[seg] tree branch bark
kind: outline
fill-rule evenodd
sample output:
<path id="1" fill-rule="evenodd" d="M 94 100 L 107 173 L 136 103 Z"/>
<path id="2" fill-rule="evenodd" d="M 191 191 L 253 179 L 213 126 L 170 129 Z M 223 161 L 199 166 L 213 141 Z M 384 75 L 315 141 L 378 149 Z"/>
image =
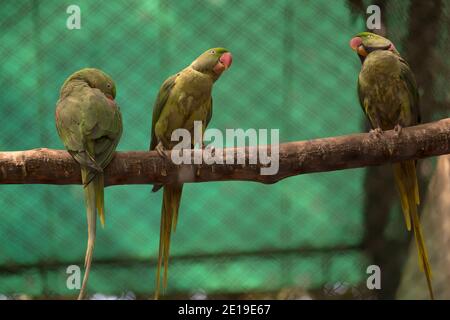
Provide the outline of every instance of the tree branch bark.
<path id="1" fill-rule="evenodd" d="M 265 166 L 259 162 L 255 164 L 249 164 L 249 150 L 256 147 L 231 148 L 235 157 L 238 151 L 246 150 L 246 164 L 225 164 L 175 165 L 169 160 L 164 160 L 154 151 L 146 152 L 142 151 L 118 152 L 105 171 L 105 185 L 144 184 L 158 183 L 224 181 L 233 180 L 262 182 L 270 184 L 291 176 L 309 173 L 373 166 L 405 160 L 417 159 L 450 153 L 450 118 L 439 121 L 403 129 L 399 136 L 393 131 L 386 131 L 379 139 L 367 133 L 279 144 L 279 172 L 274 175 L 260 175 L 260 169 Z M 0 152 L 0 184 L 81 184 L 80 167 L 66 151 L 41 148 L 27 151 Z M 215 150 L 216 154 L 225 150 Z"/>

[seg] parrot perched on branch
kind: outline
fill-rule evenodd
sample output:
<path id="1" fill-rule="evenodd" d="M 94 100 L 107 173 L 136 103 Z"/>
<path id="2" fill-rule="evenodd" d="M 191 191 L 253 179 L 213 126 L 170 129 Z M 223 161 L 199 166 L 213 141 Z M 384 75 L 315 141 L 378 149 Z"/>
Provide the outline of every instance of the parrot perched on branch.
<path id="1" fill-rule="evenodd" d="M 120 110 L 114 99 L 116 95 L 116 88 L 112 78 L 100 70 L 92 68 L 87 68 L 76 72 L 69 77 L 62 86 L 56 108 L 56 125 L 58 133 L 65 147 L 81 168 L 82 181 L 84 188 L 86 211 L 87 209 L 88 238 L 87 249 L 85 259 L 85 272 L 78 299 L 84 299 L 91 264 L 96 233 L 97 212 L 103 227 L 105 222 L 104 209 L 104 180 L 103 171 L 112 159 L 122 133 L 122 120 Z"/>
<path id="2" fill-rule="evenodd" d="M 418 92 L 415 78 L 408 64 L 400 55 L 391 41 L 381 36 L 368 32 L 361 32 L 351 39 L 350 46 L 358 55 L 362 64 L 358 79 L 358 92 L 360 104 L 372 127 L 371 132 L 378 138 L 384 130 L 394 129 L 397 134 L 401 134 L 401 128 L 415 125 L 420 123 L 420 114 L 418 100 Z M 413 230 L 419 257 L 419 265 L 424 272 L 431 299 L 434 299 L 431 278 L 431 269 L 418 214 L 419 194 L 415 161 L 411 160 L 393 164 L 395 179 L 400 196 L 402 209 L 408 231 Z"/>
<path id="3" fill-rule="evenodd" d="M 172 149 L 178 142 L 171 141 L 172 132 L 177 129 L 182 128 L 189 130 L 192 138 L 194 134 L 194 121 L 202 121 L 203 132 L 212 118 L 212 87 L 224 71 L 232 65 L 232 54 L 225 48 L 212 48 L 202 54 L 183 70 L 165 80 L 160 89 L 153 108 L 151 136 L 150 150 L 156 150 L 161 157 L 168 158 L 164 151 Z M 182 191 L 182 184 L 176 183 L 163 186 L 163 200 L 161 214 L 159 252 L 156 279 L 155 299 L 159 297 L 161 268 L 164 264 L 163 283 L 163 288 L 167 287 L 167 279 L 169 252 L 171 232 L 175 231 L 176 227 Z M 152 192 L 158 191 L 163 185 L 154 185 Z"/>

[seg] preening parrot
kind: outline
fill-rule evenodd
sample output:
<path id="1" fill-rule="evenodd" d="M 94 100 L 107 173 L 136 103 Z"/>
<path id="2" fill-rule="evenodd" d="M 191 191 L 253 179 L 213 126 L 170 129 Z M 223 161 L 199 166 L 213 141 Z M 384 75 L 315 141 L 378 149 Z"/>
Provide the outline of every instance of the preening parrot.
<path id="1" fill-rule="evenodd" d="M 420 121 L 420 117 L 418 92 L 415 78 L 408 64 L 400 55 L 391 41 L 381 36 L 368 32 L 361 32 L 351 39 L 350 46 L 358 55 L 362 64 L 358 79 L 358 94 L 361 107 L 368 118 L 373 129 L 373 133 L 378 136 L 385 130 L 395 129 L 396 133 L 401 135 L 401 128 L 418 124 Z M 407 229 L 413 229 L 418 253 L 420 267 L 424 271 L 431 299 L 434 299 L 431 278 L 431 269 L 418 214 L 419 194 L 415 161 L 411 160 L 393 164 L 394 174 L 401 201 L 401 205 L 405 220 Z"/>
<path id="2" fill-rule="evenodd" d="M 103 171 L 112 159 L 122 133 L 122 120 L 120 110 L 114 99 L 116 95 L 116 88 L 112 78 L 100 70 L 92 68 L 87 68 L 76 72 L 69 77 L 62 86 L 56 108 L 56 125 L 58 133 L 65 147 L 74 159 L 80 165 L 86 205 L 88 229 L 88 240 L 85 261 L 85 272 L 78 299 L 84 299 L 93 254 L 96 231 L 97 212 L 103 227 L 105 221 L 104 210 L 104 180 Z"/>
<path id="3" fill-rule="evenodd" d="M 170 150 L 179 142 L 171 140 L 172 131 L 181 128 L 189 130 L 193 138 L 194 121 L 202 121 L 203 133 L 212 116 L 212 87 L 224 71 L 232 65 L 232 54 L 225 48 L 212 48 L 203 53 L 186 68 L 165 80 L 160 88 L 158 95 L 153 107 L 150 150 L 156 150 L 162 157 L 166 157 L 164 150 Z M 169 252 L 171 232 L 175 231 L 183 186 L 179 182 L 163 186 L 163 200 L 161 214 L 159 252 L 156 279 L 155 298 L 158 298 L 160 289 L 160 274 L 161 268 L 164 264 L 163 289 L 167 287 L 167 279 Z M 152 192 L 158 191 L 163 185 L 154 185 Z"/>

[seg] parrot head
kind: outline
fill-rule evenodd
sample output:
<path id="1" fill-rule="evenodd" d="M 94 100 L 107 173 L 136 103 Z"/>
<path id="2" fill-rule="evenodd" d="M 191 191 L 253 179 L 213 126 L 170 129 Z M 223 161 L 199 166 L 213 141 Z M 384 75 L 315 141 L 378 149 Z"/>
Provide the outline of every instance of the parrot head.
<path id="1" fill-rule="evenodd" d="M 223 48 L 211 48 L 199 56 L 191 65 L 195 70 L 200 72 L 209 74 L 213 77 L 214 81 L 218 79 L 222 73 L 230 67 L 232 63 L 232 55 L 227 49 Z"/>
<path id="2" fill-rule="evenodd" d="M 360 58 L 362 63 L 363 63 L 366 57 L 372 52 L 378 50 L 385 50 L 390 51 L 398 55 L 399 54 L 394 45 L 390 40 L 379 35 L 369 32 L 363 32 L 358 34 L 353 38 L 351 39 L 350 43 L 350 47 L 357 53 Z"/>
<path id="3" fill-rule="evenodd" d="M 102 71 L 98 69 L 92 68 L 84 68 L 72 74 L 65 82 L 62 87 L 61 92 L 65 91 L 68 86 L 71 86 L 74 81 L 81 81 L 87 83 L 89 87 L 99 89 L 108 99 L 114 100 L 116 95 L 116 89 L 115 84 L 111 77 Z"/>

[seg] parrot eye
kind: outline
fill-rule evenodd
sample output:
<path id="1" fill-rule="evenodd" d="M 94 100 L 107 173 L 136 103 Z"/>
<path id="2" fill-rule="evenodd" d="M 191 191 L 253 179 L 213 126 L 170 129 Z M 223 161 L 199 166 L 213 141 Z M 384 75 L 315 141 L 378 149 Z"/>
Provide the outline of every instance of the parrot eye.
<path id="1" fill-rule="evenodd" d="M 111 88 L 111 84 L 108 83 L 107 86 L 107 88 Z"/>
<path id="2" fill-rule="evenodd" d="M 211 54 L 215 54 L 216 53 L 215 50 L 211 50 L 210 52 Z"/>

